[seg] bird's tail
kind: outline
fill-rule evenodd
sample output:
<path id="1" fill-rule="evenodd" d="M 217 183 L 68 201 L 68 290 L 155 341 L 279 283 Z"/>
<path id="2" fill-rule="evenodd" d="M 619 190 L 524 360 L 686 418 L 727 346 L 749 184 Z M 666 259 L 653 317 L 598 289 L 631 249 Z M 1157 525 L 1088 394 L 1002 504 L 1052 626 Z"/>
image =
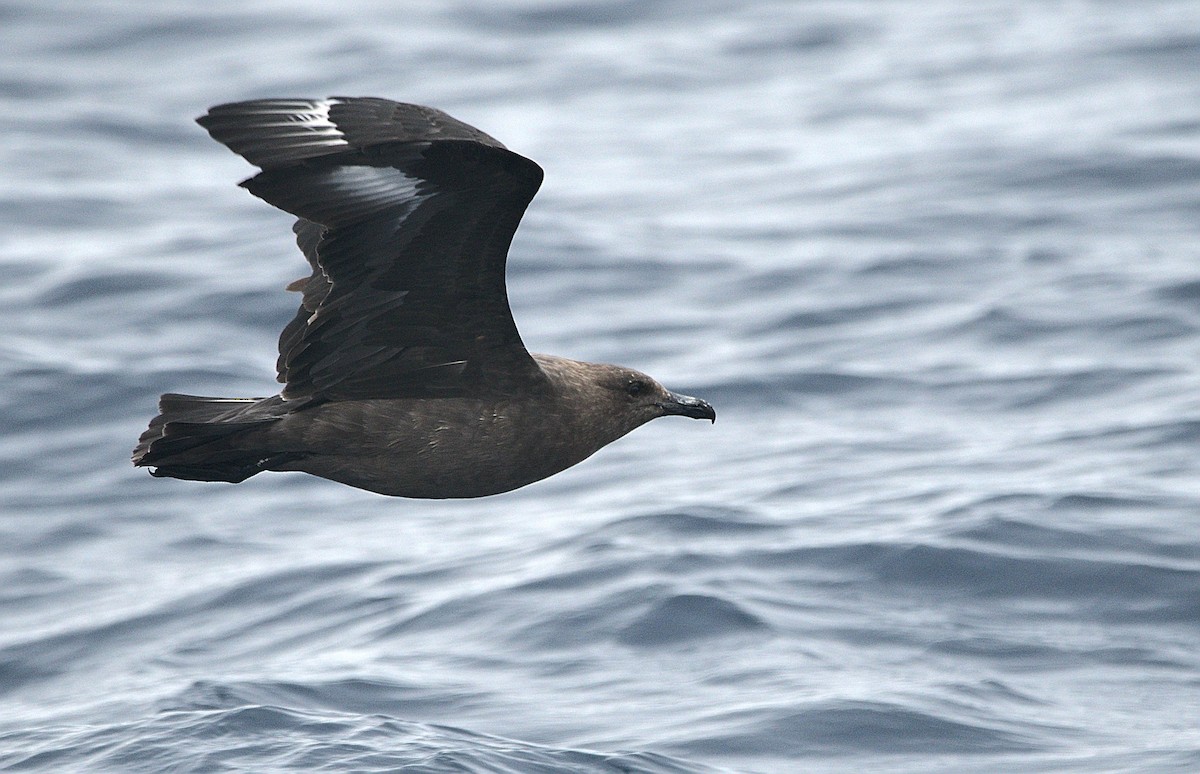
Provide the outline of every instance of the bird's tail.
<path id="1" fill-rule="evenodd" d="M 160 396 L 159 413 L 140 437 L 132 456 L 134 466 L 154 468 L 151 475 L 179 479 L 238 483 L 294 455 L 256 448 L 251 431 L 273 423 L 287 412 L 279 410 L 279 399 L 203 397 L 169 393 Z"/>

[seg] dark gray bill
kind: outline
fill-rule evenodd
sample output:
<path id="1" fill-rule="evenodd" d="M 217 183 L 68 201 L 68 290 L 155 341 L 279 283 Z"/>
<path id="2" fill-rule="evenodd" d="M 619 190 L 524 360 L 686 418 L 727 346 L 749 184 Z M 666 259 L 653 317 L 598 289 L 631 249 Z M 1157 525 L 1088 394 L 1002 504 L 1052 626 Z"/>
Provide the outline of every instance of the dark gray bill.
<path id="1" fill-rule="evenodd" d="M 708 419 L 715 423 L 716 413 L 713 407 L 706 401 L 692 397 L 668 392 L 668 399 L 657 404 L 662 408 L 665 415 L 677 415 L 700 419 Z"/>

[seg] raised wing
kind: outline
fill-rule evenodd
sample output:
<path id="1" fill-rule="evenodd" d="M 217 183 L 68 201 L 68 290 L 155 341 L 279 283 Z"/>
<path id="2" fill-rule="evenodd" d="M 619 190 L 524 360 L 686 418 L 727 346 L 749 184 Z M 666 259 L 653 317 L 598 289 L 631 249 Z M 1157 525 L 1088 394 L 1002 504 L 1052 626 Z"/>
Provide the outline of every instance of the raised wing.
<path id="1" fill-rule="evenodd" d="M 476 129 L 432 108 L 377 99 L 335 97 L 321 100 L 273 99 L 219 105 L 197 120 L 213 137 L 263 170 L 241 184 L 258 197 L 300 218 L 296 225 L 297 242 L 313 266 L 313 276 L 288 286 L 305 294 L 297 315 L 285 328 L 279 342 L 278 379 L 285 384 L 283 398 L 335 400 L 506 394 L 544 383 L 544 375 L 524 347 L 512 317 L 505 288 L 505 261 L 513 233 L 542 180 L 541 167 Z"/>

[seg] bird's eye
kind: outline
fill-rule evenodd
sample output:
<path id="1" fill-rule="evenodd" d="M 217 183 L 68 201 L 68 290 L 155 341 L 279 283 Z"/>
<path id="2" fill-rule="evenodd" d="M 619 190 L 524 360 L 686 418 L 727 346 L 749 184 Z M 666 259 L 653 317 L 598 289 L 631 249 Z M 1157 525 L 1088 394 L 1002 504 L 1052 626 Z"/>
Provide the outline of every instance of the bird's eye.
<path id="1" fill-rule="evenodd" d="M 632 379 L 626 384 L 626 391 L 629 396 L 638 396 L 645 388 L 645 383 L 640 380 Z"/>

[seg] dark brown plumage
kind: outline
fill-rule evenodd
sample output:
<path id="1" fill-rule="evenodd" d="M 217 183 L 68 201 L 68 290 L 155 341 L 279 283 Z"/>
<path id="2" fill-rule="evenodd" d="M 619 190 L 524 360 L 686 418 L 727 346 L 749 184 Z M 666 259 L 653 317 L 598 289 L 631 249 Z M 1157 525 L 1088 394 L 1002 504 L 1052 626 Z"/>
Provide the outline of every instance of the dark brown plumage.
<path id="1" fill-rule="evenodd" d="M 303 293 L 300 309 L 281 334 L 277 367 L 282 394 L 270 398 L 230 399 L 167 394 L 133 454 L 134 465 L 154 468 L 153 475 L 195 480 L 239 482 L 263 470 L 301 471 L 383 494 L 427 498 L 475 497 L 508 491 L 559 472 L 655 417 L 672 414 L 715 420 L 715 411 L 705 401 L 670 393 L 653 379 L 625 367 L 582 362 L 526 352 L 512 317 L 505 288 L 505 261 L 513 233 L 542 180 L 541 167 L 476 129 L 434 109 L 378 98 L 261 99 L 215 107 L 197 121 L 216 139 L 263 170 L 241 184 L 262 199 L 300 218 L 293 229 L 313 274 L 288 286 Z"/>

